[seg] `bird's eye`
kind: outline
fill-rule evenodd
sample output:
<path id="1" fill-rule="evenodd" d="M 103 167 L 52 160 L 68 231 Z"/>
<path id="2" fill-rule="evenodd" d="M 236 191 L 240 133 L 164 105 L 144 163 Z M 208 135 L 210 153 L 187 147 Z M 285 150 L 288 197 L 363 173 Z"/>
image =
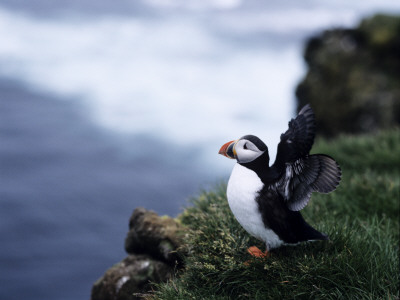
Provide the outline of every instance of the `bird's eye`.
<path id="1" fill-rule="evenodd" d="M 243 148 L 247 150 L 248 148 L 247 149 L 247 144 L 245 143 L 243 147 Z"/>

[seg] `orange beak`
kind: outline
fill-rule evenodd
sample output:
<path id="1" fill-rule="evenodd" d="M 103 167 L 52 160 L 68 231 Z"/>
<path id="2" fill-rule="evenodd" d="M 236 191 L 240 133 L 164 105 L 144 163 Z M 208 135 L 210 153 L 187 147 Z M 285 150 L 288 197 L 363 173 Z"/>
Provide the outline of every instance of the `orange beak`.
<path id="1" fill-rule="evenodd" d="M 220 154 L 231 159 L 235 159 L 236 157 L 236 152 L 234 148 L 235 145 L 237 141 L 235 140 L 228 142 L 223 145 L 219 151 L 219 155 Z"/>

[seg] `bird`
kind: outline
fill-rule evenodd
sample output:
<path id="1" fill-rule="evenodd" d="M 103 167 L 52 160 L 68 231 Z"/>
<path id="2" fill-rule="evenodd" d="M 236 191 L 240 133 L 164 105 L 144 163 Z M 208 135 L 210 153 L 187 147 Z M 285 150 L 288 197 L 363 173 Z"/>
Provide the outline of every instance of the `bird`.
<path id="1" fill-rule="evenodd" d="M 311 107 L 308 103 L 301 109 L 296 117 L 289 122 L 287 131 L 281 134 L 274 163 L 270 165 L 268 147 L 261 139 L 253 135 L 247 135 L 224 144 L 218 153 L 231 159 L 237 159 L 229 179 L 226 193 L 229 206 L 233 214 L 242 227 L 251 235 L 265 243 L 265 252 L 254 246 L 246 249 L 253 257 L 267 257 L 270 250 L 285 245 L 295 245 L 302 242 L 329 239 L 326 234 L 318 231 L 306 222 L 300 212 L 308 203 L 313 192 L 329 193 L 335 190 L 339 185 L 342 173 L 339 164 L 330 156 L 323 154 L 309 154 L 314 142 L 316 130 L 315 116 Z"/>

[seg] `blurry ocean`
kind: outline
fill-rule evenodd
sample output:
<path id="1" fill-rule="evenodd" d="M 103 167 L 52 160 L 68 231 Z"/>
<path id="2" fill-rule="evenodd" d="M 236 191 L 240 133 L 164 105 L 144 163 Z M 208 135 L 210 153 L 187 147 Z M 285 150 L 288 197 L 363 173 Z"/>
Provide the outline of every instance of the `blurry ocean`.
<path id="1" fill-rule="evenodd" d="M 9 300 L 52 300 L 89 299 L 91 285 L 109 267 L 124 257 L 123 245 L 130 215 L 135 207 L 142 206 L 175 217 L 198 191 L 229 175 L 233 162 L 218 156 L 217 152 L 223 143 L 249 133 L 259 135 L 270 147 L 270 153 L 273 158 L 280 133 L 286 130 L 287 122 L 294 114 L 294 88 L 305 71 L 302 59 L 303 42 L 307 37 L 329 27 L 354 26 L 364 17 L 377 12 L 400 13 L 400 2 L 396 0 L 317 1 L 195 0 L 57 0 L 0 0 L 0 299 Z"/>

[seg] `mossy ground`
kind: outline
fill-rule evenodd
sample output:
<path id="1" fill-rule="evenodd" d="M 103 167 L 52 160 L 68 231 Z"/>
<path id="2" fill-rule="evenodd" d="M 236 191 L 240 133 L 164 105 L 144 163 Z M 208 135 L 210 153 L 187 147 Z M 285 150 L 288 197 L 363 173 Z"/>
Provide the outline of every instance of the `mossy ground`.
<path id="1" fill-rule="evenodd" d="M 400 130 L 396 129 L 373 135 L 359 136 L 343 136 L 331 141 L 319 140 L 313 148 L 313 153 L 324 153 L 332 156 L 340 163 L 343 173 L 342 182 L 336 191 L 327 195 L 314 193 L 309 204 L 302 212 L 305 219 L 319 230 L 328 234 L 331 240 L 306 243 L 295 246 L 285 246 L 271 251 L 271 255 L 265 259 L 252 259 L 246 251 L 249 246 L 255 245 L 262 249 L 264 245 L 247 234 L 237 222 L 230 211 L 226 199 L 226 184 L 221 184 L 211 191 L 204 192 L 193 201 L 193 206 L 186 209 L 180 217 L 181 223 L 187 226 L 185 268 L 167 283 L 154 286 L 153 298 L 160 299 L 325 299 L 399 299 L 399 189 L 400 167 Z"/>

